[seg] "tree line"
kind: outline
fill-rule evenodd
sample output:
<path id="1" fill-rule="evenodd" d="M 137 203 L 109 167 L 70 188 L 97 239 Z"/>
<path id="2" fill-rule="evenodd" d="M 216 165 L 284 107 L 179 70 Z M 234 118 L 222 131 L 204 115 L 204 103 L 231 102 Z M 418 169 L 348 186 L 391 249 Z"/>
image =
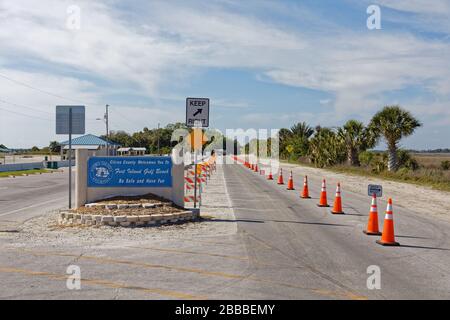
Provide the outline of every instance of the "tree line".
<path id="1" fill-rule="evenodd" d="M 318 126 L 314 128 L 304 122 L 296 124 L 289 129 L 283 128 L 278 132 L 279 146 L 279 155 L 281 159 L 306 160 L 318 167 L 329 167 L 334 165 L 346 163 L 351 166 L 357 166 L 371 164 L 381 171 L 386 167 L 390 171 L 397 171 L 400 166 L 418 167 L 417 163 L 412 159 L 406 151 L 399 149 L 399 142 L 405 137 L 412 135 L 416 129 L 423 125 L 411 113 L 396 105 L 385 107 L 374 115 L 368 125 L 356 120 L 349 120 L 342 127 L 334 128 Z M 376 146 L 380 141 L 384 141 L 389 152 L 381 154 L 376 154 L 368 151 Z M 246 147 L 246 153 L 250 149 L 251 142 Z M 267 144 L 271 143 L 270 138 Z"/>

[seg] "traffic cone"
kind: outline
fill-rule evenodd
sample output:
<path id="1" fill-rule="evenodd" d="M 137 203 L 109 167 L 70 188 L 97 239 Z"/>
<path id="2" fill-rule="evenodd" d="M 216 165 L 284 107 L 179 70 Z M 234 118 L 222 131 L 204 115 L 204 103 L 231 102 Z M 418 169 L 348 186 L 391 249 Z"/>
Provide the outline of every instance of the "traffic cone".
<path id="1" fill-rule="evenodd" d="M 306 199 L 310 199 L 309 193 L 308 182 L 308 178 L 306 175 L 304 178 L 304 184 L 303 191 L 301 197 L 301 198 Z"/>
<path id="2" fill-rule="evenodd" d="M 395 241 L 394 225 L 393 214 L 392 204 L 392 200 L 393 199 L 389 198 L 385 217 L 383 230 L 381 240 L 377 240 L 376 243 L 377 243 L 384 246 L 397 246 L 401 245 L 399 243 Z"/>
<path id="3" fill-rule="evenodd" d="M 254 171 L 254 164 L 252 163 L 250 167 L 251 170 Z"/>
<path id="4" fill-rule="evenodd" d="M 334 205 L 332 210 L 331 213 L 336 214 L 344 214 L 342 207 L 342 203 L 341 192 L 340 183 L 338 183 L 337 186 L 335 198 Z"/>
<path id="5" fill-rule="evenodd" d="M 295 190 L 294 187 L 292 172 L 291 170 L 288 182 L 287 190 Z"/>
<path id="6" fill-rule="evenodd" d="M 329 207 L 329 206 L 327 202 L 326 182 L 325 178 L 322 183 L 321 193 L 320 200 L 320 201 L 318 205 L 320 207 Z"/>
<path id="7" fill-rule="evenodd" d="M 258 164 L 256 164 L 254 170 L 256 172 L 258 172 L 259 171 Z"/>
<path id="8" fill-rule="evenodd" d="M 283 174 L 282 169 L 280 169 L 280 173 L 278 178 L 278 182 L 276 182 L 280 185 L 283 185 L 284 183 Z"/>
<path id="9" fill-rule="evenodd" d="M 273 177 L 272 173 L 272 169 L 270 169 L 269 176 L 268 174 L 267 180 L 274 180 Z"/>
<path id="10" fill-rule="evenodd" d="M 370 235 L 380 235 L 383 233 L 379 232 L 378 214 L 377 203 L 377 199 L 376 194 L 373 194 L 371 208 L 370 207 L 369 219 L 367 227 L 367 229 L 363 231 L 365 234 Z"/>

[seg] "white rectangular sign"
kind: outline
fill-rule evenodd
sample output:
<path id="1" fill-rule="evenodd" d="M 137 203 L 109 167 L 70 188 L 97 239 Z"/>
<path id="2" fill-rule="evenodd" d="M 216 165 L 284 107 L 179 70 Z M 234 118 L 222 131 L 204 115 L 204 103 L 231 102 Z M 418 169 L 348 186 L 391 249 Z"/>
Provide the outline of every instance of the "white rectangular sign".
<path id="1" fill-rule="evenodd" d="M 368 194 L 369 196 L 373 196 L 374 193 L 377 197 L 377 198 L 381 198 L 383 193 L 383 190 L 381 185 L 369 185 L 368 188 Z"/>
<path id="2" fill-rule="evenodd" d="M 210 100 L 207 98 L 186 98 L 186 125 L 189 127 L 193 127 L 197 125 L 197 123 L 202 127 L 209 127 L 209 112 Z"/>
<path id="3" fill-rule="evenodd" d="M 72 134 L 85 134 L 85 106 L 56 106 L 56 134 L 69 134 L 70 125 L 69 124 L 69 115 L 71 109 L 72 111 Z"/>

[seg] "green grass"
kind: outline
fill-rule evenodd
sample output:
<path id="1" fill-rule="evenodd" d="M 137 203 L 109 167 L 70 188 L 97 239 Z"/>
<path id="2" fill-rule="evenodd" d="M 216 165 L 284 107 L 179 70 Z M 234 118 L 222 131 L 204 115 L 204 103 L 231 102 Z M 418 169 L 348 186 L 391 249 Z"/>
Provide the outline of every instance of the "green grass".
<path id="1" fill-rule="evenodd" d="M 8 177 L 12 175 L 17 176 L 19 176 L 23 174 L 33 174 L 46 173 L 50 172 L 49 170 L 45 169 L 35 169 L 31 170 L 15 171 L 4 172 L 0 172 L 0 178 L 3 178 Z"/>

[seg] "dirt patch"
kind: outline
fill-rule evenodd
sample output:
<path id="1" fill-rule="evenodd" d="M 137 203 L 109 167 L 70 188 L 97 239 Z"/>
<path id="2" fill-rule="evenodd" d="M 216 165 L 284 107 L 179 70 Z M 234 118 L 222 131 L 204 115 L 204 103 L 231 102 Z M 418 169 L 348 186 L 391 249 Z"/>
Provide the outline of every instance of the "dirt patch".
<path id="1" fill-rule="evenodd" d="M 100 206 L 83 207 L 69 211 L 73 213 L 98 215 L 119 216 L 134 216 L 149 215 L 164 214 L 177 213 L 185 211 L 187 210 L 183 208 L 175 205 L 172 202 L 152 194 L 148 194 L 140 196 L 118 196 L 102 200 L 95 203 Z M 123 205 L 123 209 L 119 207 Z"/>
<path id="2" fill-rule="evenodd" d="M 158 203 L 162 203 L 168 205 L 173 203 L 168 200 L 160 197 L 153 194 L 145 194 L 147 195 L 133 196 L 118 196 L 98 201 L 96 201 L 96 203 L 103 204 L 133 204 L 152 203 L 154 204 Z"/>
<path id="3" fill-rule="evenodd" d="M 111 209 L 111 210 L 103 208 L 98 208 L 94 207 L 90 208 L 85 207 L 77 209 L 71 210 L 70 212 L 82 214 L 102 215 L 115 216 L 132 216 L 151 215 L 162 214 L 177 213 L 181 212 L 186 211 L 186 209 L 182 209 L 175 206 L 169 205 L 164 205 L 151 208 L 147 208 L 139 207 L 141 208 Z"/>

